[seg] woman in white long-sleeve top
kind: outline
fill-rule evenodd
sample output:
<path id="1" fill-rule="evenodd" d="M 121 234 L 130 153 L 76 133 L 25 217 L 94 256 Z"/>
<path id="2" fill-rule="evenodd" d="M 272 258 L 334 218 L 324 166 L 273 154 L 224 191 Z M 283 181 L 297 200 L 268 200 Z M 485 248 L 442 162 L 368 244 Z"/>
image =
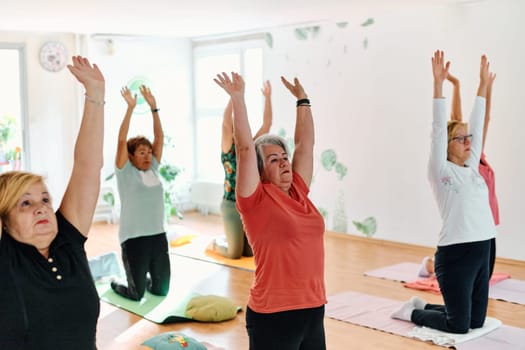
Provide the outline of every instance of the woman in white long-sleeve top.
<path id="1" fill-rule="evenodd" d="M 470 135 L 467 130 L 467 124 L 457 121 L 452 121 L 447 124 L 446 101 L 442 94 L 442 87 L 448 73 L 450 62 L 445 63 L 443 51 L 436 51 L 432 60 L 434 83 L 433 118 L 431 152 L 429 164 L 429 178 L 439 209 L 443 224 L 439 236 L 437 251 L 435 257 L 435 271 L 443 297 L 445 305 L 430 305 L 421 299 L 414 297 L 393 313 L 392 317 L 409 321 L 432 328 L 453 333 L 467 333 L 469 329 L 482 327 L 485 319 L 488 301 L 490 241 L 496 236 L 496 230 L 489 203 L 488 188 L 478 168 L 482 150 L 483 129 L 485 109 L 485 100 L 489 78 L 489 64 L 485 55 L 481 56 L 480 75 L 480 82 L 470 120 Z"/>

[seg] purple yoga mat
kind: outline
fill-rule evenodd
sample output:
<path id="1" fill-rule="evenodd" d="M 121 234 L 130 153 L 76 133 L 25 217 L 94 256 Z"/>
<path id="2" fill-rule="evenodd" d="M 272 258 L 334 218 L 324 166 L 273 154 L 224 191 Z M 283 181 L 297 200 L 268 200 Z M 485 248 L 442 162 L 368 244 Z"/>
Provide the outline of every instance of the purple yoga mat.
<path id="1" fill-rule="evenodd" d="M 502 325 L 501 327 L 486 335 L 480 338 L 471 340 L 463 343 L 458 344 L 454 347 L 458 350 L 525 350 L 525 329 Z"/>
<path id="2" fill-rule="evenodd" d="M 490 287 L 489 292 L 489 298 L 501 300 L 520 304 L 525 305 L 525 281 L 513 279 L 508 279 L 500 282 Z M 525 344 L 525 337 L 523 340 Z"/>

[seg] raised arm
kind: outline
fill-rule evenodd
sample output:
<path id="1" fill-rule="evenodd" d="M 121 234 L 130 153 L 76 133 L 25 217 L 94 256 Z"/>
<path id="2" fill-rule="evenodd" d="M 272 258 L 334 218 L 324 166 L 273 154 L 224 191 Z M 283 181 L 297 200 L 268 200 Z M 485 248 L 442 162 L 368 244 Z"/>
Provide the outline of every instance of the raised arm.
<path id="1" fill-rule="evenodd" d="M 450 65 L 450 61 L 445 63 L 444 58 L 444 52 L 439 50 L 434 53 L 434 57 L 432 59 L 432 68 L 434 81 L 433 86 L 433 98 L 443 98 L 443 92 L 442 94 L 443 84 L 444 81 L 448 75 Z"/>
<path id="2" fill-rule="evenodd" d="M 74 161 L 72 173 L 61 203 L 59 210 L 65 218 L 85 236 L 88 235 L 99 194 L 100 184 L 100 172 L 103 165 L 104 106 L 105 86 L 104 78 L 97 65 L 91 65 L 87 58 L 79 56 L 73 56 L 73 65 L 68 65 L 68 69 L 85 88 L 85 101 L 82 119 L 74 150 Z"/>
<path id="3" fill-rule="evenodd" d="M 450 61 L 445 63 L 443 51 L 436 51 L 432 59 L 433 85 L 433 116 L 431 140 L 431 149 L 429 163 L 429 176 L 434 183 L 439 177 L 440 172 L 442 168 L 446 163 L 447 157 L 447 121 L 445 100 L 442 93 L 443 83 L 447 76 L 450 65 Z"/>
<path id="4" fill-rule="evenodd" d="M 257 166 L 257 161 L 253 139 L 248 119 L 244 96 L 244 82 L 241 76 L 237 73 L 233 73 L 231 78 L 225 73 L 216 75 L 218 76 L 213 80 L 229 94 L 232 102 L 233 112 L 233 122 L 234 136 L 236 144 L 237 166 L 237 171 L 236 194 L 242 197 L 248 197 L 255 192 L 260 180 L 260 178 Z"/>
<path id="5" fill-rule="evenodd" d="M 142 85 L 140 88 L 140 92 L 148 104 L 151 110 L 153 119 L 153 123 L 154 139 L 152 145 L 152 152 L 156 159 L 160 165 L 163 150 L 164 140 L 164 136 L 162 126 L 160 121 L 159 112 L 155 98 L 148 87 Z"/>
<path id="6" fill-rule="evenodd" d="M 483 144 L 483 125 L 485 117 L 487 89 L 490 75 L 489 67 L 489 63 L 486 56 L 484 54 L 481 58 L 480 71 L 480 80 L 477 95 L 473 109 L 471 113 L 469 124 L 470 133 L 473 135 L 471 143 L 471 153 L 468 162 L 471 165 L 477 167 L 480 161 Z"/>
<path id="7" fill-rule="evenodd" d="M 234 141 L 233 138 L 233 111 L 232 102 L 230 98 L 224 111 L 223 118 L 222 129 L 221 144 L 222 152 L 225 153 L 229 152 L 231 148 Z"/>
<path id="8" fill-rule="evenodd" d="M 451 115 L 451 120 L 463 121 L 462 120 L 461 98 L 460 93 L 460 83 L 458 79 L 449 73 L 447 75 L 447 80 L 451 82 L 453 86 L 452 102 Z"/>
<path id="9" fill-rule="evenodd" d="M 272 123 L 273 116 L 272 112 L 271 93 L 271 86 L 269 81 L 267 80 L 264 84 L 261 90 L 264 96 L 265 100 L 263 119 L 263 123 L 259 130 L 256 133 L 253 138 L 254 140 L 260 136 L 269 133 Z"/>
<path id="10" fill-rule="evenodd" d="M 480 81 L 477 92 L 477 96 L 486 98 L 488 85 L 490 74 L 490 66 L 487 58 L 486 55 L 482 55 L 481 59 L 480 68 Z"/>
<path id="11" fill-rule="evenodd" d="M 488 127 L 490 119 L 491 102 L 492 90 L 492 86 L 494 81 L 496 77 L 496 73 L 489 73 L 486 98 L 485 116 L 483 132 L 482 145 L 482 152 L 484 149 L 485 143 L 488 130 Z"/>
<path id="12" fill-rule="evenodd" d="M 315 137 L 313 119 L 309 101 L 304 101 L 308 97 L 298 79 L 294 77 L 294 83 L 292 84 L 283 77 L 281 77 L 282 82 L 297 100 L 298 104 L 296 110 L 296 121 L 294 138 L 295 148 L 294 154 L 292 160 L 292 167 L 293 171 L 299 174 L 308 186 L 310 185 L 313 172 L 313 150 Z"/>
<path id="13" fill-rule="evenodd" d="M 121 88 L 121 95 L 125 100 L 127 104 L 127 109 L 123 120 L 120 127 L 118 138 L 116 158 L 115 164 L 118 169 L 120 169 L 125 165 L 128 160 L 127 139 L 131 117 L 137 102 L 137 96 L 136 94 L 132 96 L 130 90 L 126 87 Z"/>

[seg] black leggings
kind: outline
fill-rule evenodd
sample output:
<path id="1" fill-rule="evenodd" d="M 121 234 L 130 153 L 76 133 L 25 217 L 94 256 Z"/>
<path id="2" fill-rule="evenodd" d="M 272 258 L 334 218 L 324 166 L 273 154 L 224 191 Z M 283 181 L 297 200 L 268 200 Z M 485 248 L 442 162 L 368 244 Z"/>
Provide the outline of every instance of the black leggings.
<path id="1" fill-rule="evenodd" d="M 496 238 L 492 238 L 490 241 L 491 244 L 490 249 L 489 271 L 489 280 L 491 278 L 494 270 L 496 255 Z"/>
<path id="2" fill-rule="evenodd" d="M 324 326 L 324 314 L 325 310 L 324 305 L 319 307 L 287 311 L 265 314 L 256 312 L 247 307 L 246 318 L 246 326 L 249 337 L 249 350 L 326 350 Z"/>
<path id="3" fill-rule="evenodd" d="M 115 283 L 110 284 L 114 291 L 123 296 L 133 300 L 140 300 L 144 295 L 146 288 L 150 293 L 163 296 L 167 295 L 169 290 L 170 278 L 170 265 L 167 239 L 165 233 L 155 235 L 135 238 L 127 240 L 121 244 L 123 262 L 127 278 L 128 286 Z"/>
<path id="4" fill-rule="evenodd" d="M 452 333 L 467 333 L 469 329 L 479 328 L 483 326 L 485 320 L 488 301 L 489 275 L 492 240 L 478 242 L 464 243 L 438 247 L 435 258 L 435 271 L 443 297 L 445 305 L 439 305 L 427 304 L 424 310 L 414 310 L 411 317 L 413 323 Z"/>

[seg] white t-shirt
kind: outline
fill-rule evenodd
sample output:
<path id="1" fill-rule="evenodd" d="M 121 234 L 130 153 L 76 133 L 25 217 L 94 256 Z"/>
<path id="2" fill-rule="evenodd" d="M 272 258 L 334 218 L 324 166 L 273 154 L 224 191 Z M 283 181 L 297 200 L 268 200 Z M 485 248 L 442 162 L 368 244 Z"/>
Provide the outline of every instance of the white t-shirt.
<path id="1" fill-rule="evenodd" d="M 461 243 L 481 241 L 491 239 L 496 236 L 496 230 L 489 203 L 488 188 L 478 169 L 482 148 L 482 138 L 485 109 L 485 98 L 477 96 L 469 123 L 470 132 L 473 136 L 471 144 L 471 153 L 465 167 L 459 166 L 447 160 L 447 149 L 448 145 L 446 103 L 445 98 L 433 99 L 433 117 L 431 151 L 428 173 L 432 189 L 438 205 L 443 224 L 439 235 L 438 246 L 444 246 Z"/>

